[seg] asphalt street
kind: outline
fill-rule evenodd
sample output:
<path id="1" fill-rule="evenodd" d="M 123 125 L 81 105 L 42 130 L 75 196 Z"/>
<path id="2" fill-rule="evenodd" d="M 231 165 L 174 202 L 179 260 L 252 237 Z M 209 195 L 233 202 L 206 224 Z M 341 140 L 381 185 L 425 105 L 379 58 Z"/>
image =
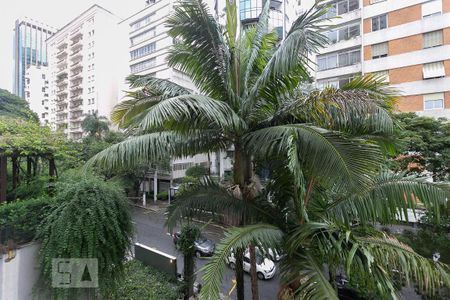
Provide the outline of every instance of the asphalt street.
<path id="1" fill-rule="evenodd" d="M 172 239 L 165 226 L 165 219 L 164 214 L 138 208 L 133 208 L 133 215 L 136 231 L 136 242 L 140 243 L 167 253 L 177 257 L 177 264 L 178 272 L 181 273 L 183 268 L 183 257 L 176 249 Z M 259 280 L 259 289 L 260 299 L 267 300 L 275 299 L 279 288 L 279 277 L 278 274 L 270 280 Z M 208 238 L 217 243 L 223 235 L 223 230 L 215 226 L 209 225 L 204 228 L 202 233 Z M 232 281 L 234 278 L 234 274 L 232 270 L 227 268 L 223 281 L 222 294 L 227 295 L 232 285 Z M 251 299 L 250 275 L 245 274 L 245 293 L 246 299 Z M 207 258 L 196 259 L 196 268 L 199 269 L 207 263 Z M 198 271 L 197 277 L 197 281 L 202 282 L 202 272 Z M 231 295 L 230 299 L 236 299 L 236 290 Z"/>

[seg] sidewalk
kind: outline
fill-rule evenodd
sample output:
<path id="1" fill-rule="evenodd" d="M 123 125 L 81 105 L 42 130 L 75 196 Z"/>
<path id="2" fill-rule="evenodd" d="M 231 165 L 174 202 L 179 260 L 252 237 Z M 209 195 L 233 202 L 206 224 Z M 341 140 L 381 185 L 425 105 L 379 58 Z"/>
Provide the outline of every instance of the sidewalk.
<path id="1" fill-rule="evenodd" d="M 129 201 L 131 205 L 144 209 L 153 211 L 159 213 L 164 213 L 169 205 L 167 201 L 156 200 L 156 202 L 152 199 L 147 199 L 147 203 L 144 207 L 142 199 L 141 197 L 137 202 L 136 200 L 138 199 L 132 199 L 128 198 Z"/>

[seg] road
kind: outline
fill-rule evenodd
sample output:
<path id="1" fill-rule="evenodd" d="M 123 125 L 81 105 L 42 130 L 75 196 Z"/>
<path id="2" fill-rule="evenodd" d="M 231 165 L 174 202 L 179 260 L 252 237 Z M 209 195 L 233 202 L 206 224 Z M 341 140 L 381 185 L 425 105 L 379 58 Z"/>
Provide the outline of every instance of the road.
<path id="1" fill-rule="evenodd" d="M 168 233 L 164 225 L 165 221 L 165 217 L 160 213 L 135 207 L 133 210 L 133 219 L 135 224 L 136 234 L 136 242 L 140 243 L 167 253 L 177 257 L 177 264 L 178 272 L 181 273 L 183 268 L 183 256 L 176 250 L 171 237 Z M 259 280 L 259 291 L 260 299 L 265 300 L 270 300 L 275 299 L 279 288 L 279 276 L 275 275 L 274 279 L 268 280 Z M 210 225 L 202 230 L 202 234 L 217 243 L 223 235 L 223 230 L 215 226 Z M 232 270 L 227 268 L 224 276 L 222 292 L 226 296 L 232 285 L 232 281 L 234 274 Z M 245 299 L 251 299 L 250 275 L 245 274 Z M 196 259 L 196 265 L 197 271 L 206 264 L 208 258 Z M 197 276 L 197 281 L 202 282 L 202 272 L 200 271 Z M 231 294 L 231 299 L 236 299 L 236 290 Z"/>

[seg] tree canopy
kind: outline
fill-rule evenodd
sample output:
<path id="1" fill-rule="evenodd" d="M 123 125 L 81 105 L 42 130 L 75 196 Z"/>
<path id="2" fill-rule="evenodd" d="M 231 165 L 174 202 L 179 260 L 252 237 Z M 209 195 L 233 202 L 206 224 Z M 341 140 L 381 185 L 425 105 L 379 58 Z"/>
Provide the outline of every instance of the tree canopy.
<path id="1" fill-rule="evenodd" d="M 31 119 L 37 121 L 38 119 L 37 115 L 31 111 L 27 102 L 23 99 L 3 89 L 0 89 L 0 116 L 3 116 L 16 118 Z"/>

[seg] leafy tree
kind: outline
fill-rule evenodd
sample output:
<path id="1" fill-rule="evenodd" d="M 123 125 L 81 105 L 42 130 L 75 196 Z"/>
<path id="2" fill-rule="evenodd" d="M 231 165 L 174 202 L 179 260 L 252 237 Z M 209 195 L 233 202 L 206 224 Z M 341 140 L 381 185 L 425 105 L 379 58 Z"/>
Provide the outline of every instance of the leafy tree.
<path id="1" fill-rule="evenodd" d="M 208 170 L 204 167 L 200 165 L 195 165 L 197 166 L 193 166 L 187 169 L 185 173 L 186 176 L 200 178 L 204 176 L 208 175 Z"/>
<path id="2" fill-rule="evenodd" d="M 57 193 L 55 197 L 58 204 L 45 219 L 39 230 L 38 237 L 42 243 L 39 258 L 44 282 L 50 286 L 52 273 L 52 258 L 94 258 L 98 259 L 99 292 L 106 298 L 119 282 L 123 271 L 123 265 L 126 253 L 129 249 L 133 230 L 128 204 L 117 185 L 110 184 L 92 176 L 84 177 L 80 174 L 75 173 L 61 181 L 58 185 Z M 59 298 L 70 298 L 80 295 L 78 289 L 53 289 L 52 293 Z"/>
<path id="3" fill-rule="evenodd" d="M 445 193 L 436 187 L 408 178 L 379 172 L 384 158 L 383 151 L 389 144 L 384 140 L 393 133 L 394 125 L 389 113 L 395 98 L 392 91 L 381 79 L 371 75 L 357 78 L 340 90 L 330 87 L 320 91 L 309 85 L 308 56 L 326 43 L 326 38 L 319 33 L 323 9 L 308 11 L 297 19 L 283 41 L 279 42 L 275 33 L 268 31 L 269 0 L 265 4 L 257 25 L 238 32 L 236 5 L 227 3 L 227 27 L 219 25 L 201 0 L 184 0 L 179 3 L 168 21 L 169 35 L 178 41 L 169 51 L 169 64 L 188 74 L 200 93 L 194 93 L 169 81 L 148 76 L 129 76 L 129 82 L 134 91 L 129 93 L 130 99 L 117 105 L 111 117 L 118 125 L 133 132 L 134 136 L 99 153 L 87 164 L 111 169 L 138 164 L 146 160 L 156 160 L 163 155 L 181 156 L 227 150 L 232 145 L 234 149 L 233 180 L 229 186 L 221 186 L 207 181 L 170 207 L 168 225 L 172 227 L 180 220 L 206 211 L 226 214 L 233 224 L 239 226 L 231 229 L 216 250 L 216 254 L 206 266 L 202 296 L 206 299 L 218 299 L 227 257 L 233 248 L 236 256 L 237 299 L 243 299 L 244 285 L 242 266 L 243 252 L 249 245 L 286 251 L 282 294 L 295 294 L 301 298 L 338 299 L 332 283 L 324 274 L 322 267 L 326 262 L 333 272 L 341 265 L 372 272 L 382 295 L 393 295 L 391 265 L 432 290 L 442 282 L 448 282 L 443 265 L 437 267 L 392 237 L 353 233 L 350 225 L 356 218 L 363 222 L 394 221 L 399 208 L 415 207 L 416 196 L 430 208 L 445 200 Z M 273 173 L 265 190 L 261 189 L 255 166 L 261 163 L 270 164 Z M 256 276 L 252 276 L 253 299 L 258 298 Z M 252 274 L 256 274 L 255 256 L 251 255 Z"/>
<path id="4" fill-rule="evenodd" d="M 181 228 L 180 236 L 177 241 L 177 249 L 183 254 L 184 266 L 184 273 L 183 275 L 186 287 L 184 298 L 185 300 L 189 300 L 193 293 L 193 287 L 195 279 L 195 249 L 194 244 L 195 240 L 199 237 L 200 233 L 200 229 L 196 226 L 192 224 L 186 224 Z"/>
<path id="5" fill-rule="evenodd" d="M 38 122 L 38 117 L 35 113 L 31 111 L 27 102 L 23 99 L 17 96 L 12 94 L 6 90 L 0 88 L 0 116 L 2 117 L 17 118 L 26 119 Z"/>
<path id="6" fill-rule="evenodd" d="M 85 117 L 81 125 L 84 132 L 88 134 L 88 135 L 96 138 L 97 139 L 101 139 L 104 133 L 109 131 L 109 122 L 107 118 L 103 116 L 98 116 L 97 112 L 92 113 L 94 114 L 90 114 Z"/>
<path id="7" fill-rule="evenodd" d="M 399 125 L 399 128 L 396 133 L 400 141 L 400 154 L 394 160 L 394 170 L 400 170 L 412 173 L 420 174 L 425 171 L 429 171 L 435 181 L 448 181 L 450 177 L 450 123 L 445 118 L 436 119 L 429 117 L 420 117 L 412 113 L 403 113 L 394 116 Z"/>

